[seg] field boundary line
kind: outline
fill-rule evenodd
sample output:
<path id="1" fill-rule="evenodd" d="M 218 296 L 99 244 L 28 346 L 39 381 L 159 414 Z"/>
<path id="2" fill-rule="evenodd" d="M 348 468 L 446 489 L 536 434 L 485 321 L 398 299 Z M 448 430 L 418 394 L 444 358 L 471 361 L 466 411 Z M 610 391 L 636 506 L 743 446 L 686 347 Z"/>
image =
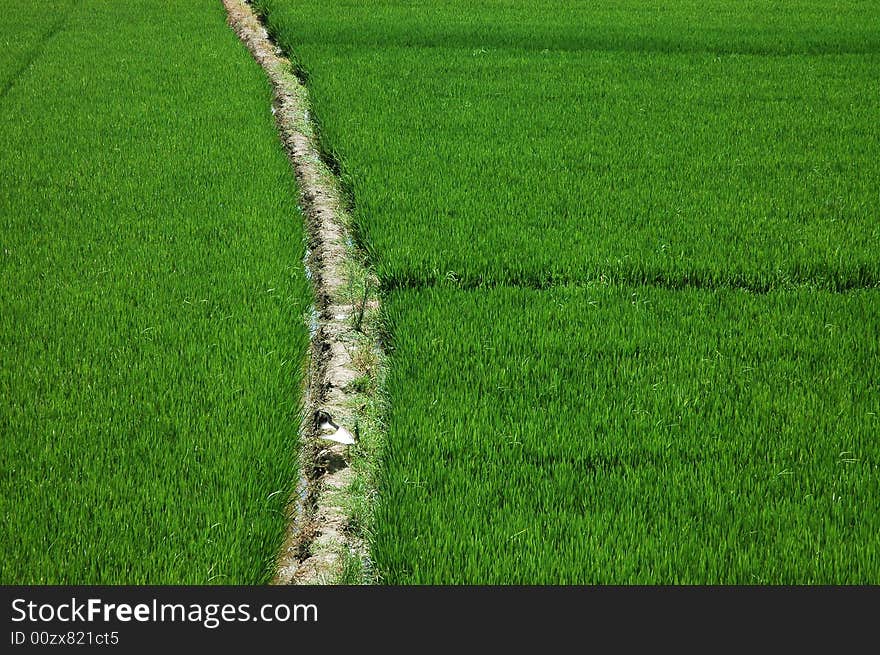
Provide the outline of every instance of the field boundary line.
<path id="1" fill-rule="evenodd" d="M 317 584 L 366 581 L 372 569 L 364 531 L 369 521 L 363 506 L 371 495 L 368 473 L 379 447 L 375 416 L 367 407 L 375 407 L 383 361 L 378 334 L 378 283 L 360 258 L 349 232 L 351 223 L 339 182 L 324 163 L 311 117 L 307 89 L 297 77 L 292 64 L 272 40 L 251 5 L 244 0 L 223 0 L 230 25 L 269 77 L 274 91 L 273 111 L 281 138 L 299 184 L 300 204 L 305 217 L 309 243 L 304 263 L 314 291 L 314 306 L 310 320 L 310 354 L 302 399 L 303 419 L 300 428 L 300 485 L 288 503 L 289 526 L 277 563 L 274 584 Z"/>
<path id="2" fill-rule="evenodd" d="M 43 55 L 47 47 L 66 26 L 71 15 L 77 8 L 80 0 L 74 0 L 60 15 L 57 19 L 42 36 L 36 46 L 29 51 L 21 64 L 0 87 L 0 99 L 4 98 L 16 84 L 22 76 L 26 74 Z"/>

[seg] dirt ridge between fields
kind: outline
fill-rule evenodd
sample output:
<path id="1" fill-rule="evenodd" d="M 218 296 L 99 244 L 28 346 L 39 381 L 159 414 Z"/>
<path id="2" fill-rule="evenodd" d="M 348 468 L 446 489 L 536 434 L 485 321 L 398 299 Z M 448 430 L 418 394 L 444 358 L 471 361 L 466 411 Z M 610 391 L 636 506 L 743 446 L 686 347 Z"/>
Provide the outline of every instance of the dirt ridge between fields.
<path id="1" fill-rule="evenodd" d="M 365 373 L 353 362 L 364 342 L 361 324 L 366 306 L 374 313 L 379 302 L 365 292 L 360 306 L 345 296 L 353 275 L 352 241 L 346 226 L 345 206 L 339 184 L 322 160 L 310 114 L 307 90 L 296 76 L 292 65 L 272 40 L 250 5 L 243 0 L 223 0 L 231 27 L 267 74 L 274 89 L 273 111 L 281 137 L 299 183 L 300 203 L 306 219 L 309 243 L 305 264 L 314 289 L 314 312 L 312 317 L 310 354 L 302 402 L 304 419 L 300 429 L 302 482 L 289 503 L 289 527 L 278 561 L 274 584 L 319 584 L 339 581 L 347 557 L 368 561 L 367 545 L 350 527 L 345 497 L 354 479 L 351 462 L 350 444 L 339 443 L 330 439 L 358 438 L 357 396 L 351 384 Z M 369 271 L 357 271 L 360 280 L 369 280 Z"/>

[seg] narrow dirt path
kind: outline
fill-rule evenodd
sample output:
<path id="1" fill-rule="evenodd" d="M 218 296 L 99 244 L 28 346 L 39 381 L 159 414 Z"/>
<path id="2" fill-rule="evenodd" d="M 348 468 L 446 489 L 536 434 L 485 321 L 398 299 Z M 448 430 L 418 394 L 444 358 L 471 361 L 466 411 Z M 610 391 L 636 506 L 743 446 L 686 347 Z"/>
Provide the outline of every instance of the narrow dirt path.
<path id="1" fill-rule="evenodd" d="M 250 6 L 243 0 L 223 0 L 231 26 L 266 72 L 274 88 L 274 111 L 279 131 L 300 185 L 300 203 L 306 218 L 310 243 L 305 263 L 314 288 L 315 304 L 307 385 L 303 395 L 304 420 L 301 429 L 302 487 L 290 502 L 290 526 L 277 566 L 276 584 L 314 584 L 338 581 L 346 557 L 368 558 L 366 546 L 348 527 L 347 494 L 354 478 L 349 450 L 358 433 L 357 400 L 352 383 L 364 374 L 354 361 L 364 344 L 361 322 L 366 307 L 375 312 L 377 301 L 364 293 L 360 307 L 351 298 L 352 279 L 369 280 L 369 272 L 357 269 L 356 259 L 350 256 L 351 245 L 339 184 L 322 160 L 309 116 L 308 91 L 293 73 L 293 67 L 274 44 Z"/>

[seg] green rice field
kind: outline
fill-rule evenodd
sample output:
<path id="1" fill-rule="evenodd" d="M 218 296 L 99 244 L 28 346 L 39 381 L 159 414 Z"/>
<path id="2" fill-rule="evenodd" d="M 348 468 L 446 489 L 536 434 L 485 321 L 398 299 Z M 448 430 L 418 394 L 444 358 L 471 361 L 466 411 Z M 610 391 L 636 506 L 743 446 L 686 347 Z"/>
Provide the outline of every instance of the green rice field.
<path id="1" fill-rule="evenodd" d="M 451 276 L 470 286 L 501 283 L 540 287 L 555 283 L 607 279 L 623 283 L 674 286 L 733 286 L 762 290 L 804 282 L 840 290 L 880 284 L 880 194 L 877 190 L 880 156 L 880 10 L 870 2 L 673 1 L 663 10 L 645 1 L 556 2 L 536 1 L 415 3 L 260 0 L 269 9 L 269 24 L 307 72 L 327 148 L 336 154 L 353 194 L 361 237 L 387 287 L 427 285 Z"/>
<path id="2" fill-rule="evenodd" d="M 337 162 L 353 205 L 359 240 L 383 283 L 389 358 L 387 434 L 372 549 L 381 580 L 389 584 L 633 583 L 846 584 L 880 581 L 878 456 L 880 301 L 880 7 L 870 2 L 725 0 L 654 3 L 640 1 L 354 2 L 259 0 L 269 28 L 308 80 L 325 150 Z"/>
<path id="3" fill-rule="evenodd" d="M 388 390 L 392 402 L 374 554 L 390 584 L 555 584 L 700 584 L 857 583 L 876 579 L 880 568 L 880 518 L 874 510 L 880 494 L 880 339 L 865 327 L 880 325 L 880 307 L 875 292 L 862 290 L 839 294 L 813 290 L 757 295 L 741 290 L 710 291 L 597 285 L 541 291 L 503 287 L 477 292 L 434 288 L 393 293 L 385 306 L 395 341 Z"/>
<path id="4" fill-rule="evenodd" d="M 17 49 L 3 51 L 0 138 L 0 351 L 0 513 L 3 523 L 0 583 L 126 584 L 257 583 L 270 580 L 286 522 L 283 511 L 296 471 L 301 370 L 308 336 L 301 318 L 311 299 L 302 268 L 303 236 L 294 178 L 278 140 L 271 112 L 269 82 L 226 25 L 222 5 L 212 2 L 83 1 L 74 3 L 17 2 L 2 33 Z"/>
<path id="5" fill-rule="evenodd" d="M 38 57 L 46 42 L 51 41 L 61 28 L 77 0 L 48 0 L 44 2 L 31 1 L 11 3 L 0 15 L 0 98 L 7 93 L 18 76 L 22 75 Z"/>
<path id="6" fill-rule="evenodd" d="M 368 530 L 371 574 L 381 584 L 879 584 L 880 578 L 880 6 L 873 0 L 590 0 L 447 0 L 253 0 L 255 8 L 308 87 L 321 147 L 349 197 L 354 240 L 379 278 L 387 369 L 382 395 L 384 443 Z M 284 508 L 295 478 L 310 291 L 303 267 L 305 236 L 293 172 L 278 139 L 267 78 L 229 28 L 220 1 L 26 0 L 0 15 L 0 349 L 0 513 L 4 521 L 0 584 L 259 584 L 271 580 L 284 532 Z"/>

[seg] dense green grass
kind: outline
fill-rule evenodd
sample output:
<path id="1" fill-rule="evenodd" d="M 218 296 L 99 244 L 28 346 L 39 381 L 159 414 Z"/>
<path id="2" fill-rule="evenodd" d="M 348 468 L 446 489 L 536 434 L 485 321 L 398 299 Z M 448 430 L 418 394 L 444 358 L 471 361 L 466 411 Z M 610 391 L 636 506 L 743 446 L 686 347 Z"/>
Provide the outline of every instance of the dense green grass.
<path id="1" fill-rule="evenodd" d="M 645 0 L 486 0 L 476 3 L 471 0 L 445 0 L 441 3 L 412 0 L 356 0 L 347 2 L 280 0 L 255 0 L 258 7 L 271 10 L 274 25 L 282 29 L 279 36 L 295 47 L 294 52 L 307 51 L 313 46 L 328 50 L 343 47 L 476 47 L 539 50 L 604 50 L 693 52 L 756 54 L 829 53 L 880 53 L 880 13 L 874 0 L 785 0 L 670 0 L 662 3 Z"/>
<path id="2" fill-rule="evenodd" d="M 828 292 L 880 284 L 880 136 L 880 13 L 875 2 L 674 0 L 659 7 L 641 1 L 430 3 L 260 0 L 273 32 L 308 73 L 324 144 L 337 158 L 354 199 L 358 236 L 381 277 L 392 344 L 387 445 L 373 555 L 386 583 L 723 582 L 880 582 L 878 432 L 880 409 L 880 306 L 876 289 Z M 297 399 L 308 289 L 301 272 L 303 238 L 290 169 L 277 143 L 264 76 L 224 24 L 220 2 L 21 2 L 1 19 L 0 123 L 0 349 L 0 510 L 5 522 L 0 582 L 164 583 L 265 581 L 280 542 L 298 423 Z M 459 286 L 593 282 L 577 287 L 460 290 Z"/>
<path id="3" fill-rule="evenodd" d="M 392 402 L 373 557 L 390 583 L 880 583 L 880 517 L 875 510 L 880 493 L 880 306 L 873 290 L 834 294 L 815 290 L 757 295 L 742 291 L 668 290 L 595 285 L 584 289 L 462 291 L 442 288 L 392 293 L 384 304 L 394 336 L 388 390 Z"/>
<path id="4" fill-rule="evenodd" d="M 53 38 L 65 23 L 77 0 L 47 0 L 43 2 L 21 1 L 7 4 L 0 13 L 0 97 L 6 94 L 17 78 L 38 58 L 45 48 L 45 43 Z"/>
<path id="5" fill-rule="evenodd" d="M 301 317 L 310 295 L 302 270 L 303 236 L 294 181 L 273 125 L 268 81 L 227 26 L 220 2 L 112 2 L 80 1 L 0 100 L 0 308 L 0 351 L 0 514 L 3 525 L 0 583 L 256 583 L 269 578 L 284 529 L 283 507 L 296 469 L 300 373 L 307 337 Z M 46 3 L 29 2 L 18 17 L 49 26 Z"/>
<path id="6" fill-rule="evenodd" d="M 337 155 L 354 197 L 359 234 L 387 288 L 435 282 L 450 275 L 467 284 L 510 283 L 531 286 L 598 279 L 680 286 L 741 286 L 759 290 L 805 282 L 838 289 L 880 284 L 880 132 L 880 9 L 876 3 L 809 0 L 785 3 L 675 0 L 659 9 L 645 2 L 563 2 L 413 3 L 262 0 L 273 32 L 307 72 L 326 147 Z"/>
<path id="7" fill-rule="evenodd" d="M 880 285 L 880 135 L 880 9 L 875 2 L 721 0 L 625 1 L 354 2 L 258 0 L 271 31 L 307 76 L 325 148 L 337 161 L 353 198 L 358 237 L 382 279 L 392 350 L 389 379 L 388 445 L 381 483 L 373 554 L 384 581 L 392 583 L 840 583 L 880 581 L 878 456 Z"/>

